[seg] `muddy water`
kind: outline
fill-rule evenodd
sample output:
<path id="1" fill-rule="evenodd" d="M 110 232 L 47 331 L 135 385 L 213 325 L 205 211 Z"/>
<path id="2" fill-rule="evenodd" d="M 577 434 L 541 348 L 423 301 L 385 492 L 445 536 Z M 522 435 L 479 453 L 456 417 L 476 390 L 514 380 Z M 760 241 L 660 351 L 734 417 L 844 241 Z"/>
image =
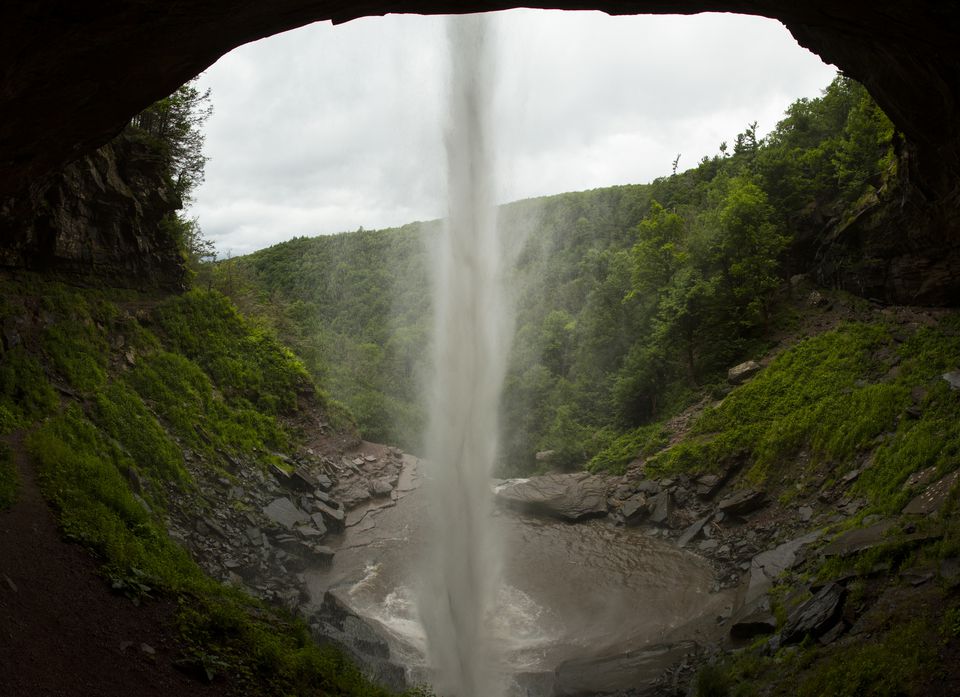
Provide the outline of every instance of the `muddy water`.
<path id="1" fill-rule="evenodd" d="M 702 637 L 715 630 L 715 617 L 733 602 L 731 593 L 710 593 L 714 578 L 709 564 L 695 555 L 677 549 L 672 543 L 651 537 L 643 529 L 618 527 L 602 520 L 571 524 L 499 511 L 489 523 L 503 540 L 506 556 L 503 582 L 492 622 L 494 635 L 504 650 L 503 674 L 551 673 L 566 660 L 607 656 L 658 644 Z M 397 504 L 353 512 L 331 569 L 309 573 L 308 582 L 317 602 L 325 590 L 334 589 L 360 614 L 375 619 L 391 633 L 398 661 L 408 666 L 413 679 L 424 679 L 424 633 L 417 617 L 416 604 L 424 509 L 416 479 L 415 462 L 412 458 L 402 476 Z M 631 687 L 629 676 L 622 687 Z M 525 688 L 514 694 L 527 694 Z"/>

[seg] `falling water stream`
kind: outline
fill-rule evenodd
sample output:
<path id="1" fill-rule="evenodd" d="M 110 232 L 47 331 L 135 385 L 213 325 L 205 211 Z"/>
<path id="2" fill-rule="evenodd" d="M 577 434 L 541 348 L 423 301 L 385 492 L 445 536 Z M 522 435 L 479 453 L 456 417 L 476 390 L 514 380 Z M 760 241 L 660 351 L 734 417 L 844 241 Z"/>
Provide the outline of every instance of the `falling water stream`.
<path id="1" fill-rule="evenodd" d="M 449 18 L 448 29 L 451 63 L 449 117 L 445 135 L 447 161 L 448 211 L 444 232 L 437 240 L 434 256 L 434 353 L 427 446 L 428 466 L 424 488 L 430 508 L 428 546 L 417 603 L 438 693 L 458 697 L 495 697 L 499 692 L 488 619 L 499 581 L 499 556 L 491 520 L 490 476 L 497 452 L 497 413 L 507 348 L 505 312 L 493 196 L 489 113 L 491 76 L 487 19 L 481 15 Z"/>
<path id="2" fill-rule="evenodd" d="M 727 594 L 710 592 L 713 574 L 708 562 L 637 529 L 619 528 L 603 521 L 574 525 L 519 516 L 493 508 L 491 473 L 497 452 L 498 408 L 511 327 L 502 279 L 502 257 L 495 218 L 490 119 L 492 75 L 489 21 L 481 15 L 448 19 L 451 76 L 448 123 L 445 132 L 448 181 L 448 216 L 433 250 L 434 345 L 426 460 L 408 456 L 393 500 L 353 510 L 331 566 L 306 574 L 315 600 L 331 590 L 389 639 L 391 660 L 405 668 L 408 682 L 428 681 L 442 697 L 545 697 L 632 688 L 670 663 L 656 652 L 650 666 L 643 649 L 696 636 L 731 600 Z"/>

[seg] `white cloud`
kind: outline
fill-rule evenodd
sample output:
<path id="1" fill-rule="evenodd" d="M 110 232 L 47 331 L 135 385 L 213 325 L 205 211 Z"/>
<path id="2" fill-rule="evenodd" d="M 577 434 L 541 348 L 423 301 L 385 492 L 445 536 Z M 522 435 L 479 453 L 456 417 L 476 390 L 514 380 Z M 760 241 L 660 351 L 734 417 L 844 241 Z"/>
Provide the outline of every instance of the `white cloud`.
<path id="1" fill-rule="evenodd" d="M 198 191 L 192 212 L 222 252 L 242 253 L 298 235 L 390 226 L 443 215 L 442 123 L 446 46 L 443 18 L 402 15 L 363 19 L 335 27 L 322 22 L 236 49 L 208 70 L 201 81 L 212 88 L 215 112 L 207 127 L 207 181 Z M 771 129 L 794 98 L 816 95 L 830 80 L 834 71 L 798 45 L 781 25 L 768 19 L 730 15 L 608 17 L 600 13 L 517 10 L 497 16 L 494 117 L 502 201 L 629 182 L 644 182 L 668 174 L 675 155 L 681 153 L 680 168 L 689 167 L 756 120 L 761 134 Z"/>

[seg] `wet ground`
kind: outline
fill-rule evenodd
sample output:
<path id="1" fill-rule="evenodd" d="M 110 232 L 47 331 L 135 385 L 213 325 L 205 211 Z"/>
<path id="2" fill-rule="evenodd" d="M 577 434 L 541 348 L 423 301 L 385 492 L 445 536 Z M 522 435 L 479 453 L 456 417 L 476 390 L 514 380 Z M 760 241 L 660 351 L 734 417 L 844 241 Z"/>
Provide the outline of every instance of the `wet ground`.
<path id="1" fill-rule="evenodd" d="M 717 632 L 715 618 L 733 603 L 733 592 L 713 593 L 713 570 L 706 560 L 677 548 L 670 542 L 649 536 L 644 529 L 618 527 L 602 519 L 574 524 L 498 511 L 490 522 L 502 542 L 503 580 L 491 628 L 506 674 L 553 674 L 562 663 L 587 657 L 598 661 L 688 639 L 707 639 Z M 418 486 L 415 458 L 408 458 L 395 499 L 350 512 L 347 529 L 330 569 L 308 573 L 308 584 L 317 603 L 326 590 L 335 589 L 358 613 L 381 623 L 392 635 L 394 654 L 414 679 L 423 678 L 425 639 L 416 614 L 416 591 L 425 530 L 425 498 Z M 633 687 L 638 677 L 627 672 L 620 680 L 624 685 L 596 685 L 597 691 Z"/>

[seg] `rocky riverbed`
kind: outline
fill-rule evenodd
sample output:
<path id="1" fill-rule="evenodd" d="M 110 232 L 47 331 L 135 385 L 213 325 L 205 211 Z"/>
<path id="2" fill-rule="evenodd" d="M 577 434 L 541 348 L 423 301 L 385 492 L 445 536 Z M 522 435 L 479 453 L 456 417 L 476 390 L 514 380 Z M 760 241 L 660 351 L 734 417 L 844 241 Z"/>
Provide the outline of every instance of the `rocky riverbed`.
<path id="1" fill-rule="evenodd" d="M 786 504 L 741 480 L 739 463 L 732 462 L 722 473 L 649 479 L 638 462 L 622 476 L 569 473 L 490 483 L 499 506 L 493 521 L 505 541 L 506 567 L 500 631 L 509 650 L 514 695 L 682 694 L 698 667 L 726 648 L 769 634 L 771 649 L 812 636 L 827 644 L 845 635 L 858 620 L 842 613 L 847 578 L 813 587 L 782 623 L 776 621 L 767 593 L 781 573 L 824 557 L 854 553 L 885 542 L 892 530 L 919 543 L 930 536 L 901 521 L 870 519 L 840 535 L 834 534 L 866 504 L 848 493 L 860 468 L 833 482 L 812 482 Z M 353 442 L 337 451 L 304 451 L 283 460 L 283 467 L 231 461 L 232 471 L 217 473 L 186 455 L 199 487 L 171 497 L 170 534 L 184 544 L 211 575 L 305 616 L 319 640 L 339 643 L 379 681 L 398 688 L 429 676 L 423 667 L 423 638 L 416 618 L 413 592 L 423 516 L 418 459 L 377 443 Z M 938 509 L 953 483 L 925 470 L 906 483 L 917 495 L 904 510 L 905 515 L 926 515 Z"/>

